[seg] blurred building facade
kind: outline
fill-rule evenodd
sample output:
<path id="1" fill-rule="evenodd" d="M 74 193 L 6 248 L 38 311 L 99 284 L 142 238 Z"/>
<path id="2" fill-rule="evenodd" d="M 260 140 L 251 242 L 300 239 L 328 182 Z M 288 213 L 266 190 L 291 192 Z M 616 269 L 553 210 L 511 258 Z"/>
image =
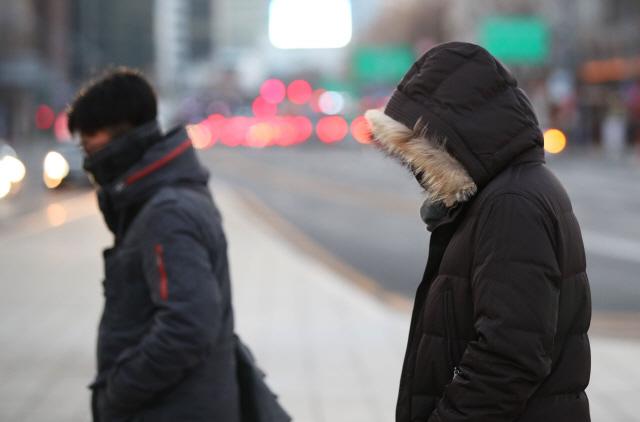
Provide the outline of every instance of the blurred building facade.
<path id="1" fill-rule="evenodd" d="M 0 47 L 0 136 L 15 142 L 23 141 L 25 136 L 33 134 L 33 117 L 38 106 L 45 104 L 57 113 L 62 111 L 79 83 L 104 67 L 122 64 L 145 68 L 153 63 L 153 40 L 150 36 L 150 2 L 128 2 L 120 0 L 105 1 L 91 0 L 31 0 L 23 1 L 1 0 L 0 31 L 2 35 Z"/>
<path id="2" fill-rule="evenodd" d="M 456 40 L 480 43 L 480 27 L 486 19 L 497 16 L 533 16 L 542 19 L 549 29 L 549 53 L 547 59 L 535 65 L 506 64 L 513 68 L 536 106 L 543 127 L 559 127 L 568 134 L 573 145 L 594 146 L 607 143 L 608 133 L 625 133 L 625 143 L 629 146 L 640 141 L 640 28 L 640 3 L 636 0 L 523 0 L 515 2 L 508 0 L 387 0 L 377 22 L 370 29 L 365 42 L 374 43 L 407 43 L 413 46 L 417 56 L 439 42 Z M 624 130 L 608 130 L 616 125 L 624 126 Z M 618 156 L 624 149 L 618 148 Z"/>
<path id="3" fill-rule="evenodd" d="M 32 120 L 28 118 L 34 115 L 37 102 L 46 100 L 61 101 L 68 87 L 67 83 L 71 69 L 71 57 L 68 45 L 69 39 L 67 29 L 69 22 L 69 16 L 66 10 L 67 0 L 35 1 L 22 1 L 0 0 L 0 76 L 0 137 L 16 143 L 22 135 L 29 132 Z"/>
<path id="4" fill-rule="evenodd" d="M 81 83 L 109 67 L 123 65 L 141 69 L 153 79 L 170 86 L 185 76 L 182 72 L 200 62 L 210 60 L 214 45 L 212 0 L 148 0 L 140 1 L 118 0 L 0 0 L 0 109 L 0 137 L 16 142 L 39 133 L 33 129 L 33 117 L 38 106 L 44 103 L 56 113 L 61 112 Z"/>
<path id="5" fill-rule="evenodd" d="M 628 139 L 640 139 L 640 28 L 640 3 L 636 0 L 410 0 L 352 0 L 353 40 L 343 49 L 281 50 L 271 45 L 268 34 L 269 0 L 23 0 L 0 0 L 0 128 L 0 137 L 16 139 L 33 131 L 33 116 L 38 105 L 47 103 L 56 113 L 61 111 L 81 82 L 110 65 L 125 65 L 139 68 L 152 78 L 162 93 L 170 97 L 187 91 L 218 90 L 228 97 L 240 91 L 253 91 L 267 77 L 291 78 L 301 74 L 325 73 L 350 83 L 350 61 L 359 48 L 370 46 L 408 45 L 416 56 L 437 43 L 452 40 L 478 42 L 481 23 L 493 16 L 535 16 L 543 20 L 549 29 L 549 54 L 544 62 L 534 65 L 511 64 L 538 108 L 544 126 L 561 127 L 582 144 L 599 143 L 614 120 L 623 117 Z"/>
<path id="6" fill-rule="evenodd" d="M 108 1 L 98 0 L 70 0 L 70 12 L 73 23 L 72 28 L 75 33 L 72 37 L 76 44 L 73 49 L 75 54 L 75 72 L 73 76 L 80 79 L 85 78 L 108 66 L 123 65 L 149 70 L 152 66 L 154 61 L 153 14 L 153 2 L 147 1 L 112 0 Z"/>
<path id="7" fill-rule="evenodd" d="M 213 26 L 214 16 L 212 0 L 155 0 L 154 5 L 153 27 L 154 41 L 152 49 L 155 53 L 155 60 L 153 73 L 161 91 L 169 95 L 190 85 L 202 83 L 198 77 L 198 70 L 209 63 L 215 47 Z"/>

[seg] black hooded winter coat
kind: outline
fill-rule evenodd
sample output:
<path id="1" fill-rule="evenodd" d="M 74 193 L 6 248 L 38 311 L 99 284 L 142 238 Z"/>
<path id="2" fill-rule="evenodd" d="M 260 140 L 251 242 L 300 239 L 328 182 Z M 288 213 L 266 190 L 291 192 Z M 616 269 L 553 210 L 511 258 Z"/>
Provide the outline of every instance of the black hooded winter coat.
<path id="1" fill-rule="evenodd" d="M 396 420 L 400 422 L 509 422 L 585 422 L 590 420 L 586 390 L 590 372 L 590 351 L 587 333 L 591 315 L 591 304 L 581 232 L 565 190 L 544 163 L 543 139 L 533 109 L 511 73 L 483 48 L 467 43 L 449 43 L 434 47 L 418 60 L 401 81 L 384 111 L 370 110 L 366 115 L 371 124 L 375 143 L 407 165 L 415 173 L 433 202 L 444 202 L 450 209 L 431 234 L 427 268 L 416 294 L 408 345 L 401 377 Z"/>
<path id="2" fill-rule="evenodd" d="M 94 419 L 101 422 L 152 421 L 203 421 L 239 422 L 240 416 L 234 345 L 230 283 L 225 240 L 220 217 L 207 187 L 208 173 L 199 163 L 186 131 L 179 129 L 163 137 L 153 141 L 140 160 L 112 183 L 102 187 L 98 193 L 101 210 L 109 227 L 115 234 L 115 246 L 104 251 L 105 275 L 104 285 L 105 305 L 98 334 L 98 375 L 92 386 L 94 393 Z"/>

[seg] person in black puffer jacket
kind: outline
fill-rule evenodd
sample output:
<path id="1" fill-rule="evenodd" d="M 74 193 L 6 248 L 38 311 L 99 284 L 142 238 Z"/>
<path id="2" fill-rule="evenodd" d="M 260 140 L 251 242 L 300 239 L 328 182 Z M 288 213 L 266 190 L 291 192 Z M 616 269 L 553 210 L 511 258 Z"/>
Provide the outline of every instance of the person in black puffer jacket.
<path id="1" fill-rule="evenodd" d="M 384 110 L 369 110 L 365 115 L 371 125 L 373 143 L 406 165 L 414 174 L 428 195 L 421 213 L 432 231 L 426 269 L 416 295 L 406 355 L 402 371 L 396 417 L 397 422 L 515 421 L 520 422 L 584 422 L 590 420 L 588 399 L 585 393 L 590 374 L 590 348 L 587 334 L 591 316 L 591 301 L 581 232 L 566 191 L 544 162 L 543 137 L 530 102 L 508 69 L 479 45 L 455 42 L 436 46 L 424 54 L 405 75 Z"/>
<path id="2" fill-rule="evenodd" d="M 93 385 L 93 417 L 95 422 L 165 421 L 240 422 L 240 406 L 236 369 L 234 324 L 225 237 L 220 217 L 207 186 L 208 172 L 199 163 L 187 132 L 182 127 L 163 135 L 156 120 L 157 109 L 155 93 L 145 79 L 136 72 L 125 68 L 109 72 L 79 93 L 68 111 L 70 132 L 79 132 L 85 155 L 84 167 L 93 177 L 98 187 L 99 205 L 108 226 L 115 236 L 115 245 L 104 252 L 105 275 L 104 286 L 105 304 L 98 335 L 98 373 Z"/>

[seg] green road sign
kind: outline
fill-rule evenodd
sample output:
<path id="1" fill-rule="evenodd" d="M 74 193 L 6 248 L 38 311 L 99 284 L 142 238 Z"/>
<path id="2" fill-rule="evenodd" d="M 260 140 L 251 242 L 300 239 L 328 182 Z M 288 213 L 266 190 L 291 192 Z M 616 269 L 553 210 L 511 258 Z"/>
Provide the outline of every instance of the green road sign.
<path id="1" fill-rule="evenodd" d="M 508 64 L 527 64 L 531 65 L 540 64 L 547 60 L 549 53 L 549 44 L 550 40 L 549 29 L 545 21 L 540 18 L 532 16 L 493 16 L 483 21 L 480 27 L 479 43 L 497 58 Z"/>
<path id="2" fill-rule="evenodd" d="M 353 63 L 353 72 L 355 77 L 362 82 L 369 83 L 396 83 L 400 81 L 409 68 L 413 65 L 415 58 L 412 48 L 407 45 L 393 45 L 389 46 L 367 47 L 360 48 L 355 51 Z"/>

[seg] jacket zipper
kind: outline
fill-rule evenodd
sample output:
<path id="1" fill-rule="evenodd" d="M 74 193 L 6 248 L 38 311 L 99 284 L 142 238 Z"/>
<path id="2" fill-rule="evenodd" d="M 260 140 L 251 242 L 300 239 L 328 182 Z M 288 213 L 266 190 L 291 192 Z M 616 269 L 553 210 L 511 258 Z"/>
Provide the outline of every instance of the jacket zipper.
<path id="1" fill-rule="evenodd" d="M 457 364 L 461 358 L 460 351 L 460 347 L 458 341 L 455 324 L 455 320 L 453 304 L 452 291 L 444 291 L 445 307 L 445 316 L 448 345 L 448 352 L 450 361 L 453 368 L 453 373 L 454 379 L 460 372 Z"/>

